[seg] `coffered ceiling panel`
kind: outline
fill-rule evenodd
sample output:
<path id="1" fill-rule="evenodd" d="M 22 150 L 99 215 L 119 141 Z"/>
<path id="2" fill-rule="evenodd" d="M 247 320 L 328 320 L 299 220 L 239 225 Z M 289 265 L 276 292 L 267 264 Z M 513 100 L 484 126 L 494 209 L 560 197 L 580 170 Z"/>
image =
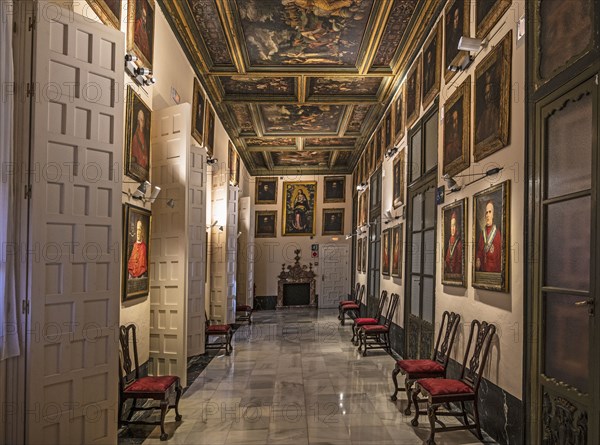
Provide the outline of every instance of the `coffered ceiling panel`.
<path id="1" fill-rule="evenodd" d="M 442 9 L 442 0 L 157 0 L 183 46 L 216 111 L 252 175 L 284 174 L 290 171 L 307 174 L 350 173 L 396 91 L 435 17 Z"/>

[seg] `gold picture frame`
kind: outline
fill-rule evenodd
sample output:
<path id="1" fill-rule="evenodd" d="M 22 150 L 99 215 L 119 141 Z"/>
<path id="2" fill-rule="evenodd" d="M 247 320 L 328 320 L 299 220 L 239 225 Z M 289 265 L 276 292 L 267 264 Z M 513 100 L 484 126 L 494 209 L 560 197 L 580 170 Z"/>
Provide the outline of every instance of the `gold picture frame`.
<path id="1" fill-rule="evenodd" d="M 470 166 L 470 115 L 471 93 L 471 76 L 468 76 L 465 80 L 455 91 L 446 102 L 444 106 L 443 133 L 443 173 L 452 176 L 464 170 Z"/>
<path id="2" fill-rule="evenodd" d="M 511 0 L 495 0 L 491 2 L 489 0 L 485 2 L 477 1 L 475 7 L 476 37 L 482 39 L 488 34 L 499 20 L 510 7 L 512 3 Z"/>
<path id="3" fill-rule="evenodd" d="M 104 24 L 109 25 L 120 31 L 121 26 L 123 7 L 121 0 L 87 0 L 87 2 L 94 12 L 101 20 Z"/>
<path id="4" fill-rule="evenodd" d="M 464 198 L 442 208 L 442 231 L 443 253 L 442 284 L 448 286 L 466 287 L 467 283 L 466 272 L 467 240 L 466 236 L 467 214 L 468 199 Z"/>
<path id="5" fill-rule="evenodd" d="M 323 209 L 322 220 L 322 235 L 342 235 L 344 232 L 344 221 L 345 209 L 341 208 L 335 208 L 333 209 Z"/>
<path id="6" fill-rule="evenodd" d="M 324 178 L 323 189 L 323 203 L 336 203 L 345 202 L 345 192 L 346 176 L 327 176 Z"/>
<path id="7" fill-rule="evenodd" d="M 396 278 L 402 278 L 402 273 L 403 247 L 403 236 L 404 238 L 403 224 L 399 224 L 392 229 L 390 254 L 391 253 L 390 265 L 391 269 L 391 275 Z"/>
<path id="8" fill-rule="evenodd" d="M 423 49 L 422 98 L 422 103 L 424 110 L 429 106 L 440 91 L 442 54 L 442 28 L 439 22 L 425 44 Z"/>
<path id="9" fill-rule="evenodd" d="M 203 93 L 198 79 L 194 78 L 193 97 L 192 122 L 192 137 L 201 145 L 203 145 L 203 141 L 206 107 L 206 100 Z"/>
<path id="10" fill-rule="evenodd" d="M 283 182 L 283 188 L 282 217 L 282 236 L 314 236 L 316 233 L 316 223 L 317 181 L 300 181 L 298 182 Z"/>
<path id="11" fill-rule="evenodd" d="M 264 204 L 277 204 L 278 182 L 278 177 L 260 177 L 256 178 L 255 187 L 255 204 L 261 205 Z"/>
<path id="12" fill-rule="evenodd" d="M 409 128 L 417 121 L 420 115 L 421 101 L 421 81 L 422 59 L 420 55 L 412 66 L 406 78 L 405 97 L 406 128 Z"/>
<path id="13" fill-rule="evenodd" d="M 134 53 L 142 63 L 144 68 L 153 69 L 155 26 L 155 0 L 128 0 L 128 20 L 127 43 L 127 49 L 128 53 Z"/>
<path id="14" fill-rule="evenodd" d="M 127 93 L 126 118 L 125 139 L 125 174 L 135 180 L 141 182 L 150 181 L 151 153 L 151 110 L 134 90 L 131 86 L 128 86 Z"/>
<path id="15" fill-rule="evenodd" d="M 255 238 L 276 238 L 277 218 L 277 211 L 255 211 Z"/>
<path id="16" fill-rule="evenodd" d="M 461 36 L 470 36 L 470 0 L 451 0 L 446 7 L 444 13 L 444 62 L 443 66 L 445 72 L 444 76 L 446 84 L 453 78 L 456 73 L 448 68 L 451 63 L 456 59 L 459 54 L 458 45 Z"/>
<path id="17" fill-rule="evenodd" d="M 405 161 L 405 150 L 402 150 L 394 160 L 393 165 L 393 207 L 395 208 L 399 207 L 404 204 L 404 191 L 405 175 L 404 171 Z"/>
<path id="18" fill-rule="evenodd" d="M 150 287 L 150 254 L 151 212 L 143 208 L 131 205 L 127 203 L 123 205 L 123 228 L 122 261 L 123 272 L 122 283 L 122 301 L 127 301 L 135 298 L 148 296 Z"/>

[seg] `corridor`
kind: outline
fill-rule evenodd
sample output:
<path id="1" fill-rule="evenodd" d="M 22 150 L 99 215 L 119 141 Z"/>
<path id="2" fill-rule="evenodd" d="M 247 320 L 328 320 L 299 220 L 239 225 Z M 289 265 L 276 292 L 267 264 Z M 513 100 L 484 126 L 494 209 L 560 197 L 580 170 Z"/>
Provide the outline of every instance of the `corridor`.
<path id="1" fill-rule="evenodd" d="M 172 411 L 167 416 L 169 444 L 245 444 L 335 445 L 350 444 L 422 444 L 427 437 L 430 425 L 424 416 L 418 428 L 413 428 L 402 412 L 407 397 L 402 392 L 397 403 L 389 401 L 392 390 L 391 373 L 395 362 L 385 351 L 369 351 L 367 357 L 360 356 L 351 342 L 351 322 L 342 328 L 336 318 L 337 310 L 306 310 L 255 312 L 253 326 L 241 326 L 234 335 L 234 350 L 230 358 L 220 353 L 185 392 L 180 404 L 183 421 L 176 426 Z M 437 434 L 437 444 L 471 444 L 480 442 L 468 431 Z M 143 444 L 159 444 L 157 427 Z"/>

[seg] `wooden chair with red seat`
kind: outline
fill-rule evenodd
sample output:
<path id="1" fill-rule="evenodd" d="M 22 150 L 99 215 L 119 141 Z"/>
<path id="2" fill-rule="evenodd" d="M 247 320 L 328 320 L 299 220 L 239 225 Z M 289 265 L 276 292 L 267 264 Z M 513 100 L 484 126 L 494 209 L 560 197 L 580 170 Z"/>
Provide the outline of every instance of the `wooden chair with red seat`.
<path id="1" fill-rule="evenodd" d="M 389 338 L 389 333 L 393 317 L 395 313 L 398 304 L 399 296 L 398 294 L 392 293 L 389 306 L 386 314 L 384 324 L 370 325 L 365 325 L 360 328 L 359 337 L 359 344 L 358 349 L 359 353 L 362 347 L 363 350 L 362 355 L 365 357 L 368 349 L 384 349 L 389 353 L 391 353 L 391 346 Z"/>
<path id="2" fill-rule="evenodd" d="M 403 360 L 397 360 L 392 376 L 395 390 L 391 397 L 392 402 L 397 400 L 397 393 L 401 390 L 406 390 L 408 401 L 408 405 L 404 412 L 407 416 L 411 414 L 412 394 L 412 386 L 416 380 L 424 378 L 444 378 L 446 375 L 446 371 L 450 355 L 454 342 L 461 317 L 457 313 L 445 311 L 443 314 L 441 323 L 432 357 L 430 360 L 417 360 L 413 359 Z M 405 376 L 405 383 L 404 388 L 399 388 L 397 377 L 400 372 Z"/>
<path id="3" fill-rule="evenodd" d="M 354 299 L 350 300 L 340 300 L 338 307 L 339 312 L 338 317 L 340 321 L 342 317 L 342 312 L 341 310 L 343 305 L 348 304 L 355 304 L 358 293 L 360 289 L 360 283 L 356 283 L 356 285 L 355 289 L 352 289 L 352 293 L 351 297 Z"/>
<path id="4" fill-rule="evenodd" d="M 429 419 L 431 431 L 426 445 L 435 445 L 435 433 L 437 432 L 474 429 L 478 438 L 482 440 L 478 408 L 479 401 L 478 392 L 489 353 L 491 342 L 496 330 L 495 326 L 484 321 L 472 320 L 469 337 L 464 357 L 460 379 L 436 378 L 430 378 L 420 379 L 416 381 L 412 397 L 415 408 L 415 417 L 410 423 L 414 426 L 418 426 L 418 419 L 420 414 L 427 414 Z M 438 416 L 451 416 L 455 417 L 462 416 L 464 425 L 435 427 Z M 459 403 L 462 411 L 453 411 L 437 412 L 440 406 L 451 403 Z M 473 402 L 474 423 L 470 423 L 464 402 Z M 419 401 L 427 401 L 427 411 L 419 411 Z M 424 396 L 424 400 L 418 400 L 419 393 Z M 473 347 L 473 353 L 469 360 L 471 348 Z"/>
<path id="5" fill-rule="evenodd" d="M 382 291 L 378 306 L 377 312 L 373 318 L 363 317 L 355 318 L 353 326 L 352 325 L 353 335 L 351 341 L 354 345 L 358 346 L 358 343 L 360 327 L 367 325 L 374 325 L 381 324 L 381 318 L 383 310 L 387 297 L 388 291 Z"/>
<path id="6" fill-rule="evenodd" d="M 359 292 L 356 295 L 356 299 L 352 303 L 348 303 L 341 305 L 340 310 L 340 315 L 341 325 L 344 326 L 345 324 L 345 317 L 348 312 L 352 312 L 356 314 L 360 311 L 360 306 L 365 290 L 365 286 L 361 285 Z"/>
<path id="7" fill-rule="evenodd" d="M 236 321 L 238 321 L 242 322 L 247 321 L 250 326 L 252 323 L 252 319 L 253 307 L 248 305 L 237 305 L 236 308 Z"/>
<path id="8" fill-rule="evenodd" d="M 154 376 L 140 377 L 137 348 L 136 327 L 132 324 L 124 326 L 120 326 L 119 339 L 121 347 L 121 355 L 119 359 L 119 381 L 120 391 L 119 420 L 120 424 L 160 425 L 161 432 L 160 440 L 166 440 L 168 436 L 164 428 L 164 423 L 167 411 L 171 408 L 175 409 L 176 421 L 180 421 L 182 417 L 178 410 L 178 405 L 182 392 L 179 376 Z M 158 408 L 161 410 L 160 420 L 156 422 L 151 422 L 136 420 L 131 420 L 135 411 L 148 410 L 153 410 Z M 151 399 L 160 401 L 159 407 L 137 407 L 137 399 Z M 132 399 L 132 405 L 126 420 L 122 420 L 123 405 L 127 399 Z M 133 363 L 130 350 L 130 339 L 133 346 Z M 169 404 L 174 396 L 175 404 Z M 132 370 L 132 365 L 136 366 Z"/>
<path id="9" fill-rule="evenodd" d="M 233 332 L 232 327 L 228 324 L 211 324 L 211 319 L 210 321 L 205 313 L 206 320 L 205 337 L 205 350 L 214 349 L 218 350 L 225 347 L 225 354 L 229 356 L 233 349 L 231 343 Z M 220 341 L 212 343 L 208 343 L 211 336 L 216 336 L 220 338 Z"/>

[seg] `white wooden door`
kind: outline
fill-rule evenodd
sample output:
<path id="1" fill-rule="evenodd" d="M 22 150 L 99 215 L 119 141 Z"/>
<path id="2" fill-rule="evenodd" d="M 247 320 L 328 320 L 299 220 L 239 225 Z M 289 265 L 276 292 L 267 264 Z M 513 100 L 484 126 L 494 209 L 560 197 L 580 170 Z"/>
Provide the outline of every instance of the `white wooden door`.
<path id="1" fill-rule="evenodd" d="M 341 296 L 345 296 L 350 292 L 349 273 L 350 262 L 349 259 L 349 247 L 344 245 L 325 245 L 321 247 L 322 251 L 322 273 L 321 278 L 322 282 L 321 293 L 319 300 L 319 308 L 337 308 Z"/>
<path id="2" fill-rule="evenodd" d="M 235 308 L 237 289 L 237 258 L 238 212 L 238 200 L 239 190 L 238 186 L 228 186 L 227 215 L 226 244 L 226 267 L 227 289 L 226 314 L 226 323 L 234 323 L 235 319 Z"/>
<path id="3" fill-rule="evenodd" d="M 254 265 L 253 258 L 254 253 L 253 249 L 254 245 L 254 215 L 252 201 L 251 197 L 243 197 L 239 199 L 239 225 L 238 230 L 241 234 L 238 240 L 238 280 L 236 302 L 237 305 L 246 305 L 253 306 Z"/>
<path id="4" fill-rule="evenodd" d="M 205 247 L 207 241 L 206 230 L 206 187 L 207 183 L 206 174 L 207 167 L 206 158 L 206 149 L 192 145 L 188 157 L 188 236 L 188 303 L 187 314 L 188 318 L 187 329 L 187 357 L 204 353 L 205 329 Z"/>
<path id="5" fill-rule="evenodd" d="M 187 236 L 188 207 L 186 203 L 187 181 L 187 161 L 191 140 L 191 107 L 188 103 L 153 112 L 152 120 L 152 169 L 151 182 L 162 188 L 160 198 L 152 206 L 152 228 L 150 252 L 151 262 L 150 297 L 150 371 L 151 375 L 178 375 L 185 387 L 187 371 L 187 287 L 186 278 L 188 241 Z M 167 205 L 169 198 L 176 202 L 173 208 Z"/>
<path id="6" fill-rule="evenodd" d="M 120 298 L 121 186 L 123 131 L 123 77 L 124 37 L 121 33 L 54 5 L 50 14 L 45 1 L 38 4 L 34 61 L 35 91 L 31 158 L 30 245 L 28 254 L 30 311 L 27 332 L 27 372 L 26 441 L 32 444 L 98 444 L 116 443 L 118 390 L 118 333 Z"/>

